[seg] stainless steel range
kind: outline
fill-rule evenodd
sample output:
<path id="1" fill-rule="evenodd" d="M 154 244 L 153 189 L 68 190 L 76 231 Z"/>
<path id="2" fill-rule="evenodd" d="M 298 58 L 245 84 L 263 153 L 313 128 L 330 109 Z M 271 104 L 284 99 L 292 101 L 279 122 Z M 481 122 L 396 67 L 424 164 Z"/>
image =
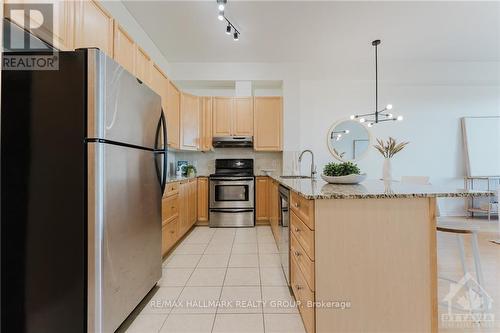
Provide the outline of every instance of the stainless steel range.
<path id="1" fill-rule="evenodd" d="M 254 227 L 254 182 L 253 159 L 216 159 L 215 164 L 215 173 L 210 176 L 210 182 L 209 227 Z"/>

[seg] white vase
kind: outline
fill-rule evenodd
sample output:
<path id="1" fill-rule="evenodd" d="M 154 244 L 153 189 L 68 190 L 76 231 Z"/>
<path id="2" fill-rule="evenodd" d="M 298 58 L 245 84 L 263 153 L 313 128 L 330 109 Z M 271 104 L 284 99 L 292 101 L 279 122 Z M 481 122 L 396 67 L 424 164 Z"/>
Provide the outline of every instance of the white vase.
<path id="1" fill-rule="evenodd" d="M 385 181 L 391 181 L 392 179 L 392 171 L 391 158 L 385 158 L 383 165 L 383 172 L 382 179 Z"/>

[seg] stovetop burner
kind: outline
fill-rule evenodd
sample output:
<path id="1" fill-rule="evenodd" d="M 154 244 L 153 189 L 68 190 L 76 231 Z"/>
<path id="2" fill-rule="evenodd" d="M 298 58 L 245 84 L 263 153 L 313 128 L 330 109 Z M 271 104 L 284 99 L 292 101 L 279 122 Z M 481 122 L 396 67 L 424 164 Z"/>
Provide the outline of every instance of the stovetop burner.
<path id="1" fill-rule="evenodd" d="M 254 177 L 253 163 L 253 159 L 215 159 L 215 173 L 210 175 L 210 177 Z"/>

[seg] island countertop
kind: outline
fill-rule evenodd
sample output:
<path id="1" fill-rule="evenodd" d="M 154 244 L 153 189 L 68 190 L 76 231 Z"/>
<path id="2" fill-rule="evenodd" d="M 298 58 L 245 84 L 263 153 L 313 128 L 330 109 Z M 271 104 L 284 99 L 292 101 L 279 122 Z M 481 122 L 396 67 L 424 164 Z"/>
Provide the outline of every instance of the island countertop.
<path id="1" fill-rule="evenodd" d="M 269 176 L 274 179 L 282 185 L 308 199 L 358 199 L 391 198 L 415 198 L 458 197 L 470 197 L 493 196 L 494 192 L 458 189 L 450 187 L 443 187 L 432 185 L 419 185 L 402 183 L 397 181 L 387 182 L 380 180 L 366 180 L 359 184 L 353 185 L 329 184 L 321 179 L 312 180 L 310 179 L 285 179 L 275 175 Z"/>

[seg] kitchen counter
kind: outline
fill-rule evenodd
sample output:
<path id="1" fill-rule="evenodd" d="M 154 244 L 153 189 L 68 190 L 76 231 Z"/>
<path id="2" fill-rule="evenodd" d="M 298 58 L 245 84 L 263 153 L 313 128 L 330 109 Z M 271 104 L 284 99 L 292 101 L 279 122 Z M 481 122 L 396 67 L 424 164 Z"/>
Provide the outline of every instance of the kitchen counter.
<path id="1" fill-rule="evenodd" d="M 168 176 L 167 179 L 166 183 L 180 182 L 181 181 L 188 180 L 201 177 L 207 177 L 209 176 L 197 175 L 192 177 L 184 176 Z"/>
<path id="2" fill-rule="evenodd" d="M 469 197 L 494 196 L 493 192 L 467 190 L 452 188 L 447 188 L 431 185 L 423 185 L 405 184 L 398 181 L 386 182 L 379 180 L 366 180 L 359 184 L 353 185 L 331 184 L 324 181 L 320 178 L 313 181 L 310 179 L 284 179 L 275 175 L 270 176 L 282 185 L 299 194 L 307 199 L 361 199 L 394 198 L 417 198 L 456 197 Z"/>

